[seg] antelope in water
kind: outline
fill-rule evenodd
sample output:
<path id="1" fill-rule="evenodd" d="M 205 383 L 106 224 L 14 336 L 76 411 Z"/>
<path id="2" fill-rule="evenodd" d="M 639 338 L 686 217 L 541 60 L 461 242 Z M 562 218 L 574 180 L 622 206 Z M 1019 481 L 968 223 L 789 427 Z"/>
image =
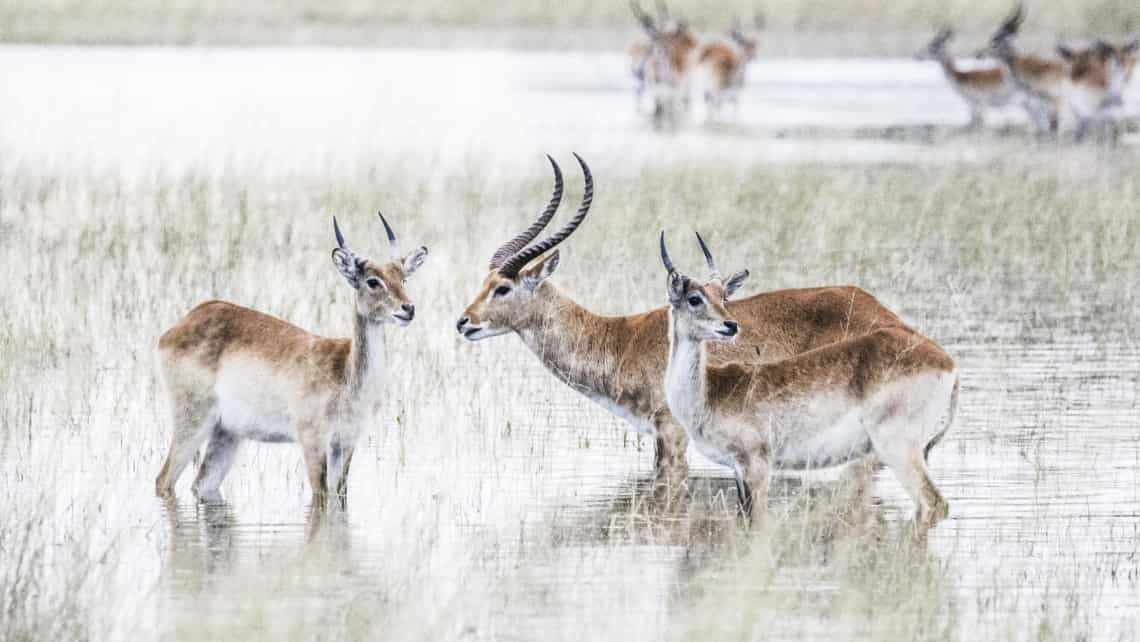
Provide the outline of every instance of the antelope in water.
<path id="1" fill-rule="evenodd" d="M 456 324 L 457 332 L 470 342 L 514 332 L 556 378 L 629 423 L 636 430 L 655 439 L 655 466 L 658 474 L 683 475 L 687 471 L 685 431 L 670 412 L 661 383 L 668 359 L 667 318 L 665 307 L 626 316 L 597 315 L 561 292 L 549 279 L 560 263 L 559 251 L 555 249 L 581 225 L 593 199 L 593 181 L 587 165 L 575 155 L 585 176 L 585 191 L 579 212 L 557 233 L 528 247 L 551 220 L 561 200 L 563 186 L 561 170 L 551 158 L 555 184 L 550 202 L 529 228 L 496 249 L 479 290 Z M 729 309 L 747 325 L 738 342 L 714 345 L 709 357 L 712 363 L 775 361 L 852 336 L 861 335 L 881 327 L 903 326 L 901 321 L 867 292 L 853 287 L 824 287 L 767 292 L 727 304 Z M 733 275 L 726 283 L 739 285 L 746 272 Z"/>
<path id="2" fill-rule="evenodd" d="M 648 38 L 648 43 L 638 42 L 631 47 L 630 54 L 637 87 L 634 97 L 640 110 L 644 94 L 648 93 L 652 101 L 652 116 L 654 125 L 675 124 L 679 114 L 688 107 L 689 76 L 693 55 L 697 47 L 697 40 L 684 21 L 668 19 L 668 14 L 663 3 L 659 4 L 660 21 L 656 20 L 641 9 L 635 0 L 631 0 L 630 8 Z"/>
<path id="3" fill-rule="evenodd" d="M 973 130 L 981 127 L 984 123 L 984 115 L 987 110 L 1000 108 L 1012 103 L 1017 94 L 1013 86 L 1006 80 L 1001 67 L 986 67 L 974 69 L 961 69 L 947 49 L 947 45 L 954 35 L 951 29 L 944 27 L 917 57 L 921 59 L 932 59 L 939 63 L 952 88 L 966 103 L 970 113 L 970 120 L 965 129 Z"/>
<path id="4" fill-rule="evenodd" d="M 169 454 L 156 480 L 156 494 L 172 498 L 177 479 L 205 441 L 210 440 L 192 490 L 201 501 L 219 501 L 219 487 L 232 464 L 238 444 L 245 439 L 267 442 L 300 442 L 316 509 L 323 508 L 326 492 L 336 492 L 343 504 L 354 446 L 362 426 L 379 409 L 386 358 L 384 342 L 386 325 L 408 326 L 416 310 L 404 287 L 404 281 L 422 265 L 429 250 L 422 246 L 400 257 L 395 234 L 381 214 L 393 259 L 381 264 L 358 255 L 348 248 L 335 217 L 333 223 L 338 247 L 332 251 L 333 264 L 353 290 L 353 338 L 327 338 L 314 335 L 277 318 L 226 302 L 210 301 L 197 306 L 160 337 L 157 358 L 171 405 L 174 428 Z"/>
<path id="5" fill-rule="evenodd" d="M 742 510 L 750 517 L 755 496 L 766 498 L 770 469 L 807 469 L 834 466 L 873 455 L 891 469 L 917 505 L 916 523 L 927 527 L 948 516 L 948 505 L 930 479 L 926 466 L 927 453 L 944 435 L 953 420 L 958 394 L 958 380 L 953 360 L 941 347 L 906 326 L 894 325 L 847 338 L 769 364 L 710 363 L 706 342 L 722 345 L 736 339 L 748 322 L 739 323 L 726 302 L 741 284 L 742 278 L 721 279 L 704 240 L 697 236 L 712 276 L 704 285 L 678 273 L 667 253 L 663 231 L 660 238 L 661 259 L 667 272 L 669 357 L 663 384 L 671 413 L 684 426 L 697 451 L 734 471 Z"/>
<path id="6" fill-rule="evenodd" d="M 693 83 L 710 117 L 719 114 L 726 103 L 732 103 L 735 110 L 739 112 L 739 95 L 744 84 L 746 67 L 756 57 L 757 41 L 743 32 L 739 18 L 735 18 L 729 31 L 727 39 L 718 39 L 701 45 L 697 53 Z M 763 23 L 758 15 L 756 21 L 757 28 Z"/>
<path id="7" fill-rule="evenodd" d="M 1077 119 L 1076 139 L 1080 141 L 1085 137 L 1091 124 L 1102 123 L 1109 126 L 1111 135 L 1114 139 L 1119 133 L 1117 124 L 1118 116 L 1124 105 L 1124 92 L 1131 79 L 1135 67 L 1137 50 L 1140 46 L 1140 40 L 1134 39 L 1125 45 L 1115 45 L 1104 40 L 1097 40 L 1092 46 L 1075 50 L 1062 44 L 1057 51 L 1070 65 L 1069 84 L 1067 95 L 1067 102 Z"/>
<path id="8" fill-rule="evenodd" d="M 1038 131 L 1055 135 L 1058 131 L 1060 110 L 1063 105 L 1069 68 L 1065 62 L 1017 52 L 1014 46 L 1014 41 L 1024 17 L 1023 6 L 1019 4 L 998 28 L 993 36 L 986 52 L 994 54 L 1001 64 L 1005 79 L 1020 96 Z"/>

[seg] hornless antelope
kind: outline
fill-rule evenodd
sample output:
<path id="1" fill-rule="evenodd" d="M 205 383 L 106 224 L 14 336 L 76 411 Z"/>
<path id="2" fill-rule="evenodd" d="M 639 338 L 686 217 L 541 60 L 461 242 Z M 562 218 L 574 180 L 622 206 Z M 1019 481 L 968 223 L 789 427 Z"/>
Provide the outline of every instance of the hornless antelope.
<path id="1" fill-rule="evenodd" d="M 174 427 L 170 452 L 155 482 L 159 496 L 173 496 L 175 482 L 205 440 L 210 441 L 192 489 L 205 502 L 220 499 L 218 490 L 231 465 L 239 442 L 244 439 L 266 442 L 300 442 L 316 507 L 323 507 L 327 490 L 344 497 L 355 442 L 362 426 L 378 410 L 385 366 L 384 332 L 387 324 L 409 325 L 416 311 L 404 288 L 404 280 L 420 267 L 429 251 L 422 246 L 400 257 L 392 229 L 381 214 L 393 260 L 382 264 L 360 257 L 347 247 L 335 217 L 333 221 L 338 247 L 332 251 L 333 264 L 353 289 L 354 337 L 341 339 L 316 336 L 273 316 L 221 301 L 210 301 L 197 306 L 160 337 L 157 358 L 172 408 Z"/>
<path id="2" fill-rule="evenodd" d="M 1062 61 L 1016 53 L 1013 43 L 1024 17 L 1023 5 L 1018 4 L 1010 15 L 997 29 L 991 40 L 988 51 L 993 53 L 1002 65 L 1004 77 L 1020 95 L 1025 106 L 1039 132 L 1047 131 L 1052 135 L 1058 132 L 1060 108 L 1063 103 L 1069 67 Z"/>
<path id="3" fill-rule="evenodd" d="M 1102 122 L 1111 126 L 1113 137 L 1118 134 L 1116 124 L 1118 113 L 1123 107 L 1123 93 L 1132 77 L 1140 41 L 1135 39 L 1125 45 L 1117 46 L 1102 40 L 1097 40 L 1091 47 L 1075 50 L 1062 45 L 1058 47 L 1058 52 L 1070 65 L 1069 85 L 1067 93 L 1068 103 L 1078 121 L 1076 139 L 1083 140 L 1093 122 Z"/>
<path id="4" fill-rule="evenodd" d="M 751 516 L 754 494 L 766 498 L 770 469 L 806 469 L 840 465 L 872 454 L 889 466 L 917 505 L 916 523 L 927 527 L 948 516 L 948 505 L 932 482 L 926 469 L 926 455 L 948 430 L 955 411 L 959 383 L 952 358 L 936 343 L 901 325 L 882 328 L 767 364 L 723 363 L 710 365 L 705 342 L 731 342 L 743 329 L 725 303 L 744 280 L 740 275 L 721 280 L 706 244 L 698 237 L 713 279 L 702 285 L 678 272 L 667 254 L 663 232 L 660 241 L 661 259 L 667 271 L 669 356 L 664 385 L 669 407 L 700 453 L 734 471 L 743 512 Z"/>
<path id="5" fill-rule="evenodd" d="M 667 20 L 661 25 L 641 9 L 636 0 L 631 0 L 630 7 L 649 40 L 648 46 L 635 44 L 630 53 L 637 85 L 635 97 L 639 108 L 644 93 L 649 92 L 653 103 L 652 115 L 654 124 L 658 126 L 667 123 L 675 123 L 678 114 L 687 108 L 689 75 L 693 56 L 697 46 L 697 40 L 683 20 Z M 664 11 L 662 3 L 659 7 Z"/>
<path id="6" fill-rule="evenodd" d="M 493 256 L 480 289 L 457 323 L 457 331 L 470 342 L 514 332 L 556 378 L 629 423 L 637 431 L 655 438 L 655 460 L 657 473 L 683 474 L 686 469 L 686 438 L 683 428 L 670 413 L 661 384 L 668 358 L 667 317 L 665 307 L 626 316 L 596 315 L 560 291 L 549 279 L 559 265 L 560 255 L 555 248 L 576 230 L 585 218 L 593 196 L 593 180 L 585 163 L 578 158 L 587 182 L 582 204 L 576 216 L 553 236 L 527 247 L 551 220 L 561 200 L 563 185 L 559 166 L 551 159 L 556 183 L 549 204 L 530 227 L 501 246 Z M 903 327 L 902 322 L 868 293 L 855 287 L 825 287 L 767 292 L 727 304 L 730 310 L 747 324 L 739 342 L 716 345 L 709 357 L 716 364 L 732 361 L 763 362 L 784 359 L 804 351 L 884 327 Z M 741 272 L 728 280 L 731 284 L 745 276 Z"/>
<path id="7" fill-rule="evenodd" d="M 757 41 L 743 33 L 739 18 L 735 18 L 726 38 L 705 43 L 699 48 L 693 82 L 710 116 L 719 114 L 725 103 L 732 103 L 735 109 L 739 111 L 739 94 L 744 85 L 746 66 L 756 57 Z"/>
<path id="8" fill-rule="evenodd" d="M 984 123 L 984 115 L 987 110 L 1003 107 L 1011 103 L 1017 94 L 1012 85 L 1005 80 L 1001 67 L 989 67 L 974 69 L 961 69 L 947 50 L 947 45 L 954 35 L 951 29 L 944 27 L 917 57 L 921 59 L 931 59 L 938 62 L 951 86 L 966 103 L 970 112 L 970 120 L 966 127 L 971 130 L 981 127 Z"/>

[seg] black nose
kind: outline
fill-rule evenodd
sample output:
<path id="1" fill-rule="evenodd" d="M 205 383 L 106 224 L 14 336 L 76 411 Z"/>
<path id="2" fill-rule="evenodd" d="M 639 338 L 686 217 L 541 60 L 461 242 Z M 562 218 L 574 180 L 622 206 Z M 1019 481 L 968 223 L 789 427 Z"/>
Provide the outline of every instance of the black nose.
<path id="1" fill-rule="evenodd" d="M 413 318 L 415 314 L 415 305 L 406 303 L 401 305 L 401 309 L 406 313 L 409 318 Z"/>
<path id="2" fill-rule="evenodd" d="M 458 332 L 462 333 L 465 325 L 469 322 L 469 318 L 465 316 L 461 318 L 457 321 L 456 326 Z"/>
<path id="3" fill-rule="evenodd" d="M 737 321 L 724 321 L 724 325 L 728 332 L 730 337 L 737 334 L 739 327 Z"/>

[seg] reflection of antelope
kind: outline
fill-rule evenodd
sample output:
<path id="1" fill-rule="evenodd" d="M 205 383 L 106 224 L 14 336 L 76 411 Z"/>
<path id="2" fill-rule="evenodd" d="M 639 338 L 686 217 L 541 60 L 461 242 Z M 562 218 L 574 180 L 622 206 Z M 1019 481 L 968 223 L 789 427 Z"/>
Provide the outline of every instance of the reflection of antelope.
<path id="1" fill-rule="evenodd" d="M 315 503 L 323 507 L 326 489 L 344 496 L 355 442 L 363 421 L 376 411 L 385 367 L 384 328 L 391 323 L 406 326 L 413 320 L 415 309 L 404 289 L 404 281 L 423 263 L 428 250 L 422 246 L 405 256 L 398 256 L 394 232 L 381 215 L 390 245 L 392 261 L 381 264 L 357 255 L 347 247 L 334 218 L 334 226 L 338 247 L 332 251 L 333 264 L 353 289 L 354 335 L 350 340 L 318 337 L 277 318 L 218 300 L 200 304 L 160 337 L 157 356 L 173 412 L 174 430 L 169 454 L 156 481 L 156 493 L 171 497 L 175 483 L 193 455 L 208 438 L 209 445 L 192 489 L 198 497 L 212 502 L 220 498 L 218 490 L 231 465 L 239 442 L 244 439 L 268 442 L 300 442 Z"/>
<path id="2" fill-rule="evenodd" d="M 586 216 L 593 194 L 593 183 L 585 164 L 579 159 L 586 177 L 586 192 L 577 215 L 553 236 L 528 247 L 553 217 L 562 195 L 562 174 L 552 159 L 556 186 L 548 206 L 531 226 L 496 250 L 480 289 L 457 323 L 457 331 L 470 342 L 514 331 L 555 377 L 621 418 L 639 432 L 655 437 L 657 473 L 684 471 L 686 435 L 669 411 L 661 383 L 668 356 L 667 319 L 665 308 L 625 316 L 605 316 L 592 313 L 561 292 L 549 280 L 561 259 L 556 247 L 576 230 Z M 773 361 L 880 327 L 901 325 L 901 321 L 869 294 L 853 286 L 771 291 L 727 304 L 748 329 L 737 343 L 716 345 L 709 356 L 713 363 L 732 361 Z M 743 279 L 744 272 L 728 280 Z"/>
<path id="3" fill-rule="evenodd" d="M 961 69 L 947 50 L 947 45 L 954 35 L 952 29 L 944 28 L 935 37 L 925 49 L 918 54 L 919 59 L 932 59 L 938 62 L 955 92 L 965 101 L 970 112 L 970 120 L 966 128 L 975 129 L 984 125 L 984 115 L 987 110 L 1003 107 L 1011 103 L 1017 94 L 1011 84 L 1007 82 L 1000 67 L 987 67 L 975 69 Z"/>
<path id="4" fill-rule="evenodd" d="M 1103 40 L 1097 40 L 1092 46 L 1077 50 L 1062 45 L 1058 47 L 1058 52 L 1070 65 L 1069 84 L 1066 97 L 1067 102 L 1078 121 L 1076 136 L 1077 140 L 1083 139 L 1091 124 L 1099 122 L 1109 125 L 1113 136 L 1118 134 L 1116 123 L 1119 112 L 1123 107 L 1124 91 L 1131 80 L 1136 62 L 1136 55 L 1140 40 L 1134 40 L 1124 45 L 1115 45 Z"/>
<path id="5" fill-rule="evenodd" d="M 726 103 L 732 103 L 735 109 L 739 110 L 739 94 L 744 85 L 746 66 L 755 58 L 757 46 L 756 39 L 748 36 L 743 32 L 739 19 L 735 18 L 726 39 L 718 39 L 705 43 L 699 48 L 696 58 L 695 78 L 694 83 L 710 115 L 718 115 Z M 762 23 L 757 16 L 757 28 Z"/>
<path id="6" fill-rule="evenodd" d="M 934 342 L 899 324 L 822 346 L 777 362 L 757 365 L 738 363 L 708 364 L 705 342 L 732 342 L 743 328 L 725 303 L 744 278 L 721 279 L 709 250 L 697 236 L 713 276 L 703 285 L 677 272 L 668 256 L 662 232 L 660 243 L 661 259 L 668 273 L 669 356 L 664 386 L 670 410 L 686 429 L 695 447 L 707 457 L 734 470 L 743 512 L 751 514 L 754 492 L 766 499 L 770 468 L 805 469 L 836 466 L 873 454 L 893 471 L 918 507 L 916 521 L 927 527 L 947 516 L 948 506 L 929 477 L 925 461 L 929 450 L 941 439 L 952 421 L 957 399 L 958 380 L 953 360 Z"/>
<path id="7" fill-rule="evenodd" d="M 1024 17 L 1023 6 L 1019 4 L 994 33 L 988 49 L 1001 63 L 1005 78 L 1020 95 L 1038 130 L 1055 134 L 1058 129 L 1060 108 L 1063 102 L 1068 72 L 1068 67 L 1064 62 L 1032 55 L 1017 53 L 1013 43 Z"/>
<path id="8" fill-rule="evenodd" d="M 648 38 L 648 43 L 635 43 L 630 53 L 635 78 L 637 82 L 636 97 L 639 109 L 644 94 L 648 93 L 652 101 L 652 115 L 655 126 L 675 122 L 680 112 L 687 108 L 689 74 L 697 41 L 684 21 L 669 19 L 663 3 L 659 5 L 660 20 L 656 20 L 642 10 L 635 0 L 631 0 L 630 8 Z"/>

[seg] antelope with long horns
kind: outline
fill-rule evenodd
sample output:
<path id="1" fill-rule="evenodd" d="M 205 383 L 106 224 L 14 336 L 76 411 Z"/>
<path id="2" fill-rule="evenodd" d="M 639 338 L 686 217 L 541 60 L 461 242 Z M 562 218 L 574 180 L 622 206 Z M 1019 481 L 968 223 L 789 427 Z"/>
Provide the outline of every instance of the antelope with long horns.
<path id="1" fill-rule="evenodd" d="M 203 443 L 209 442 L 192 490 L 201 501 L 217 501 L 220 486 L 231 466 L 241 440 L 300 443 L 315 506 L 322 509 L 329 493 L 337 493 L 343 504 L 355 443 L 364 423 L 373 417 L 382 401 L 382 380 L 386 369 L 385 328 L 390 325 L 408 326 L 416 310 L 404 287 L 405 280 L 421 266 L 429 250 L 422 246 L 401 257 L 394 232 L 381 214 L 392 259 L 382 264 L 357 255 L 346 244 L 335 217 L 333 221 L 337 246 L 332 252 L 332 263 L 353 290 L 353 338 L 319 337 L 275 317 L 226 302 L 212 301 L 198 305 L 159 338 L 158 361 L 173 413 L 173 436 L 168 456 L 155 482 L 159 496 L 173 497 L 175 483 Z"/>
<path id="2" fill-rule="evenodd" d="M 1076 140 L 1081 141 L 1094 123 L 1108 125 L 1112 137 L 1119 136 L 1118 121 L 1124 106 L 1124 92 L 1131 80 L 1136 62 L 1137 51 L 1140 46 L 1140 40 L 1135 39 L 1123 45 L 1116 45 L 1099 38 L 1091 46 L 1080 49 L 1075 49 L 1062 45 L 1058 46 L 1058 54 L 1070 64 L 1067 103 L 1077 119 Z"/>
<path id="3" fill-rule="evenodd" d="M 1012 103 L 1018 94 L 1011 83 L 1007 82 L 1001 67 L 994 66 L 971 69 L 962 69 L 947 50 L 947 46 L 954 34 L 950 28 L 943 28 L 926 47 L 916 57 L 920 59 L 930 59 L 938 62 L 951 86 L 967 105 L 971 117 L 965 129 L 971 130 L 979 128 L 984 124 L 984 115 L 988 110 L 1000 108 Z"/>
<path id="4" fill-rule="evenodd" d="M 988 49 L 982 53 L 992 53 L 1001 64 L 1005 79 L 1019 95 L 1038 131 L 1055 135 L 1059 127 L 1060 110 L 1064 102 L 1069 67 L 1065 62 L 1017 52 L 1013 44 L 1025 15 L 1023 6 L 1018 3 L 1013 12 L 999 26 L 992 37 Z"/>
<path id="5" fill-rule="evenodd" d="M 939 345 L 904 326 L 886 327 L 809 350 L 774 363 L 750 364 L 735 362 L 711 364 L 706 344 L 721 345 L 736 340 L 748 322 L 738 322 L 726 301 L 740 286 L 744 278 L 721 279 L 704 240 L 697 237 L 713 272 L 712 280 L 702 284 L 677 272 L 667 252 L 662 231 L 659 252 L 667 273 L 669 358 L 663 381 L 669 409 L 684 427 L 697 450 L 734 472 L 742 511 L 751 517 L 755 497 L 765 502 L 771 469 L 811 469 L 848 463 L 872 454 L 892 470 L 917 506 L 916 523 L 927 528 L 948 515 L 948 505 L 931 480 L 925 463 L 928 453 L 950 427 L 957 403 L 958 379 L 953 360 Z"/>
<path id="6" fill-rule="evenodd" d="M 636 84 L 635 98 L 639 110 L 645 94 L 650 96 L 652 103 L 651 111 L 653 122 L 656 126 L 675 123 L 680 114 L 687 108 L 690 71 L 698 41 L 683 20 L 670 19 L 662 1 L 659 5 L 660 19 L 656 20 L 642 9 L 636 0 L 631 0 L 630 5 L 631 10 L 648 39 L 648 43 L 638 42 L 631 48 L 630 53 Z"/>
<path id="7" fill-rule="evenodd" d="M 585 175 L 586 187 L 581 207 L 571 221 L 557 233 L 536 244 L 529 245 L 553 218 L 564 189 L 559 166 L 550 158 L 555 180 L 553 196 L 532 225 L 496 250 L 480 288 L 457 322 L 457 332 L 470 342 L 514 332 L 556 378 L 629 423 L 636 431 L 654 438 L 656 471 L 672 475 L 685 474 L 687 441 L 683 428 L 670 413 L 661 383 L 668 358 L 667 317 L 665 307 L 620 317 L 595 314 L 560 291 L 549 279 L 560 263 L 558 247 L 583 223 L 593 197 L 593 180 L 585 163 L 575 155 Z M 731 361 L 762 362 L 784 359 L 807 350 L 884 327 L 902 327 L 902 322 L 868 293 L 852 286 L 771 291 L 728 303 L 729 308 L 747 327 L 737 343 L 715 345 L 709 355 L 713 364 Z M 737 283 L 745 273 L 728 278 L 728 283 Z"/>

